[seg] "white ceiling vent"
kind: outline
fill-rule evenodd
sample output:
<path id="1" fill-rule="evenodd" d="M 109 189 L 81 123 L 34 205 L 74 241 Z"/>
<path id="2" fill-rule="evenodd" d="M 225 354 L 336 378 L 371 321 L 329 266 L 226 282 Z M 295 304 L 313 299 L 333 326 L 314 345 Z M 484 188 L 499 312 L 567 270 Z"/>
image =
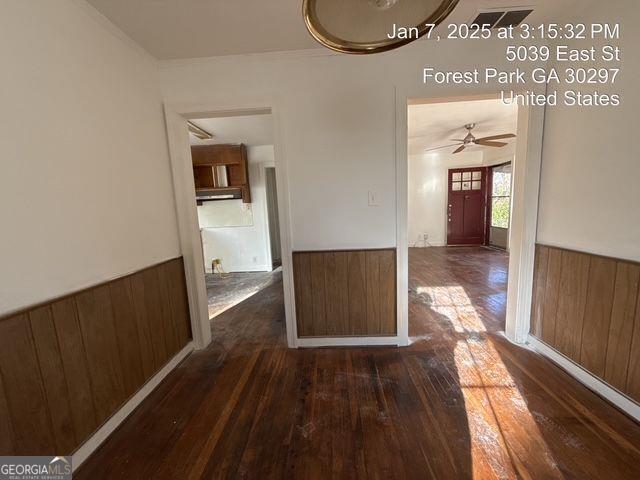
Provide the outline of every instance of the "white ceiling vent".
<path id="1" fill-rule="evenodd" d="M 491 28 L 500 28 L 520 25 L 534 10 L 531 8 L 517 7 L 512 9 L 503 9 L 480 12 L 471 23 L 471 25 L 478 25 L 480 26 L 487 25 Z"/>

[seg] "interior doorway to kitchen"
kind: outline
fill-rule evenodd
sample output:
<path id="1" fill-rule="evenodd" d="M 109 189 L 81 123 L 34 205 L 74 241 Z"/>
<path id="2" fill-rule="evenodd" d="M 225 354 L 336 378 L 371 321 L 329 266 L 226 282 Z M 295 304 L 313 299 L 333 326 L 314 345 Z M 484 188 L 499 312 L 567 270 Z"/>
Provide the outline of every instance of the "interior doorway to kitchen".
<path id="1" fill-rule="evenodd" d="M 209 318 L 214 320 L 246 299 L 281 279 L 281 254 L 273 139 L 273 119 L 269 112 L 249 115 L 193 119 L 188 121 L 199 229 L 204 262 Z"/>

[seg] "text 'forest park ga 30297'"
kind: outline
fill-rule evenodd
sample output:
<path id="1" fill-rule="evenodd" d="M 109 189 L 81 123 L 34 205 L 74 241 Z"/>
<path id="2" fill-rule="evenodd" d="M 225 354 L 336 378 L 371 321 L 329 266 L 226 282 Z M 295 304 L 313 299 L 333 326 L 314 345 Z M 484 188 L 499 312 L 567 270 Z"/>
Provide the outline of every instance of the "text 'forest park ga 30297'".
<path id="1" fill-rule="evenodd" d="M 507 104 L 516 103 L 523 106 L 616 107 L 622 103 L 622 97 L 616 89 L 622 74 L 622 52 L 619 43 L 622 32 L 619 24 L 596 23 L 588 24 L 544 24 L 536 26 L 525 24 L 510 27 L 492 28 L 488 25 L 451 24 L 444 26 L 429 25 L 425 36 L 432 40 L 485 41 L 493 38 L 505 41 L 494 43 L 487 47 L 503 49 L 505 61 L 502 68 L 490 65 L 466 70 L 442 70 L 432 65 L 425 65 L 422 70 L 422 83 L 429 85 L 456 85 L 469 86 L 490 85 L 499 87 L 502 101 Z M 410 38 L 418 32 L 394 24 L 388 38 Z M 505 64 L 513 67 L 504 68 Z"/>

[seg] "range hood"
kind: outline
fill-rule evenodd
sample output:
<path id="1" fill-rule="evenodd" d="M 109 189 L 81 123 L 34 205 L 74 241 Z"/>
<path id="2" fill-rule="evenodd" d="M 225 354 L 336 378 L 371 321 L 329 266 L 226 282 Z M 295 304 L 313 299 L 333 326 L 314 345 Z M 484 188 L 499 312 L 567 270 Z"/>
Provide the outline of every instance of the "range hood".
<path id="1" fill-rule="evenodd" d="M 234 199 L 242 199 L 242 188 L 238 187 L 220 187 L 216 188 L 196 188 L 196 200 L 199 206 L 204 202 L 211 201 Z"/>

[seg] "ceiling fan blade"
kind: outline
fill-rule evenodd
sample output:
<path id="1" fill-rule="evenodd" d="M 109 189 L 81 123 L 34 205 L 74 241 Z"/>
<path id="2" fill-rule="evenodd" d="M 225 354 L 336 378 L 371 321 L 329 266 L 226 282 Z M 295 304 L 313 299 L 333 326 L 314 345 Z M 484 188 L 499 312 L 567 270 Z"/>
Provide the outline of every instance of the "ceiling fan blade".
<path id="1" fill-rule="evenodd" d="M 426 152 L 440 149 L 447 148 L 454 146 L 459 145 L 458 143 L 454 144 L 437 147 L 432 148 L 428 149 L 425 149 Z"/>
<path id="2" fill-rule="evenodd" d="M 508 145 L 508 143 L 502 142 L 495 142 L 484 140 L 476 140 L 475 144 L 479 145 L 493 147 L 503 147 L 507 145 Z"/>
<path id="3" fill-rule="evenodd" d="M 463 142 L 466 140 L 462 139 L 450 139 L 452 141 L 459 142 Z"/>
<path id="4" fill-rule="evenodd" d="M 500 134 L 502 135 L 497 135 L 484 137 L 476 139 L 477 141 L 484 140 L 495 140 L 511 138 L 515 138 L 517 136 L 514 134 Z"/>
<path id="5" fill-rule="evenodd" d="M 462 152 L 466 147 L 467 146 L 463 145 L 461 146 L 452 153 L 455 154 Z"/>

